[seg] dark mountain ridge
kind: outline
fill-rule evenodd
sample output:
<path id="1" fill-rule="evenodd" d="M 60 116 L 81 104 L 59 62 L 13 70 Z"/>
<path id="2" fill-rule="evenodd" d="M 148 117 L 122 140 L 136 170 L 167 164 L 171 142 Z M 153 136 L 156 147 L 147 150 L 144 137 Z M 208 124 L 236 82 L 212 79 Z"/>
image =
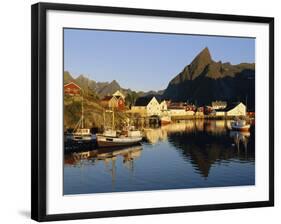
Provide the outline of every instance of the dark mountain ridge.
<path id="1" fill-rule="evenodd" d="M 176 76 L 170 81 L 168 86 L 161 97 L 170 99 L 174 101 L 187 101 L 201 105 L 211 104 L 212 101 L 219 100 L 223 100 L 228 102 L 241 101 L 245 103 L 250 108 L 254 108 L 255 102 L 255 63 L 242 63 L 237 65 L 233 65 L 229 63 L 223 63 L 220 61 L 216 62 L 212 60 L 211 55 L 208 48 L 205 48 L 196 56 L 192 62 L 188 65 Z"/>

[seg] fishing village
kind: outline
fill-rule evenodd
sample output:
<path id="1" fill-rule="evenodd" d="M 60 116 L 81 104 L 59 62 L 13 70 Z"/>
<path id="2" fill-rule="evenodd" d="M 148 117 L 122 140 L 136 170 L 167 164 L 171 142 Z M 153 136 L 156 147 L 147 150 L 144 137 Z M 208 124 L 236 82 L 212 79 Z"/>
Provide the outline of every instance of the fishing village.
<path id="1" fill-rule="evenodd" d="M 252 161 L 254 156 L 251 151 L 252 140 L 250 140 L 251 130 L 253 133 L 255 113 L 247 111 L 246 105 L 242 102 L 233 103 L 229 105 L 224 101 L 213 101 L 209 106 L 198 106 L 184 102 L 174 102 L 170 100 L 162 100 L 155 96 L 147 96 L 134 98 L 130 95 L 123 94 L 121 89 L 99 99 L 92 92 L 83 90 L 78 84 L 71 82 L 64 85 L 64 93 L 65 113 L 71 112 L 71 118 L 76 117 L 71 123 L 64 122 L 69 125 L 64 127 L 65 140 L 64 145 L 65 156 L 64 161 L 65 166 L 76 167 L 82 170 L 90 165 L 105 164 L 104 172 L 111 177 L 111 190 L 116 191 L 120 177 L 118 173 L 118 158 L 122 159 L 122 165 L 129 173 L 129 177 L 133 178 L 136 168 L 136 161 L 141 159 L 143 148 L 155 145 L 162 144 L 167 141 L 179 148 L 183 148 L 184 151 L 189 151 L 195 167 L 203 178 L 208 178 L 212 167 L 221 156 L 226 160 L 238 156 L 240 160 Z M 215 141 L 221 141 L 227 134 L 233 143 L 224 148 L 225 146 L 216 145 Z M 206 138 L 204 132 L 218 140 Z M 177 138 L 178 133 L 183 133 L 182 140 Z M 209 160 L 205 153 L 212 155 L 213 159 Z M 250 141 L 250 155 L 247 149 Z M 189 150 L 189 144 L 196 144 Z M 201 141 L 204 146 L 199 146 Z M 104 188 L 99 190 L 103 192 Z"/>
<path id="2" fill-rule="evenodd" d="M 185 102 L 174 102 L 168 99 L 161 99 L 156 96 L 147 96 L 135 97 L 129 94 L 125 95 L 121 90 L 116 90 L 113 94 L 104 96 L 100 99 L 91 92 L 87 88 L 83 90 L 79 85 L 72 81 L 64 85 L 64 105 L 65 116 L 70 112 L 72 120 L 65 122 L 64 130 L 65 140 L 65 151 L 69 152 L 83 150 L 93 148 L 114 148 L 135 145 L 146 139 L 145 133 L 150 129 L 162 127 L 174 123 L 178 123 L 187 121 L 206 120 L 221 120 L 227 129 L 242 132 L 248 132 L 254 123 L 254 111 L 247 111 L 247 106 L 242 102 L 237 102 L 228 104 L 226 101 L 214 101 L 209 105 L 203 105 L 199 106 Z"/>

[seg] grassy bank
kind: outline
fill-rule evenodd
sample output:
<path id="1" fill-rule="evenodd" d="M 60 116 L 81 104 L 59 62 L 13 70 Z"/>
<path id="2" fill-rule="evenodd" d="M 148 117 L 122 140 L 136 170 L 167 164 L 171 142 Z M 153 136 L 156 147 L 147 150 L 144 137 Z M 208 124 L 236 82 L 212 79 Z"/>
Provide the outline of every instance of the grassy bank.
<path id="1" fill-rule="evenodd" d="M 96 98 L 89 96 L 83 97 L 84 117 L 84 127 L 88 128 L 99 129 L 104 129 L 104 123 L 106 127 L 107 126 L 112 126 L 112 114 L 108 113 L 104 113 L 105 109 L 101 106 Z M 75 127 L 82 115 L 82 96 L 64 96 L 64 130 L 71 129 Z M 125 113 L 116 111 L 114 112 L 115 118 L 115 127 L 120 128 L 124 125 L 128 118 L 128 115 Z M 103 121 L 105 117 L 105 122 Z"/>

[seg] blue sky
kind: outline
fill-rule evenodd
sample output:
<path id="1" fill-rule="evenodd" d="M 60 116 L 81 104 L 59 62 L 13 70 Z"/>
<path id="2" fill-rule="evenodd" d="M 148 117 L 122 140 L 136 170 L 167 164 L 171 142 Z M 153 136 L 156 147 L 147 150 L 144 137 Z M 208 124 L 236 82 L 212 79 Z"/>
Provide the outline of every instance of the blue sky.
<path id="1" fill-rule="evenodd" d="M 165 89 L 172 78 L 182 71 L 183 68 L 191 62 L 194 58 L 203 48 L 208 47 L 213 60 L 237 64 L 243 62 L 255 63 L 255 39 L 249 38 L 206 36 L 166 34 L 131 32 L 103 31 L 95 30 L 71 29 L 64 29 L 64 70 L 69 72 L 75 77 L 82 74 L 96 81 L 110 81 L 115 80 L 124 88 L 130 88 L 137 91 L 160 90 Z"/>

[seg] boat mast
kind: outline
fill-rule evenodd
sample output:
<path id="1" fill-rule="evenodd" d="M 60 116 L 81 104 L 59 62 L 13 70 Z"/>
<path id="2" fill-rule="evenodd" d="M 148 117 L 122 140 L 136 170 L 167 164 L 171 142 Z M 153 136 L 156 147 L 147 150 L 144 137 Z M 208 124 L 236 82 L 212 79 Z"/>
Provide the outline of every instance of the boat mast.
<path id="1" fill-rule="evenodd" d="M 83 94 L 82 97 L 82 114 L 81 118 L 82 126 L 82 130 L 84 127 L 84 114 L 83 101 Z"/>
<path id="2" fill-rule="evenodd" d="M 114 112 L 114 108 L 112 111 L 112 130 L 115 130 L 115 121 Z"/>
<path id="3" fill-rule="evenodd" d="M 73 131 L 73 133 L 76 132 L 77 129 L 81 129 L 82 128 L 83 130 L 84 126 L 84 109 L 83 100 L 84 102 L 83 97 L 83 91 L 81 91 L 81 98 L 82 96 L 81 105 L 81 116 L 78 122 L 74 128 Z"/>
<path id="4" fill-rule="evenodd" d="M 103 124 L 105 130 L 105 110 L 103 108 Z"/>
<path id="5" fill-rule="evenodd" d="M 107 109 L 109 110 L 105 110 L 103 115 L 104 123 L 105 126 L 105 113 L 112 113 L 112 121 L 111 126 L 112 130 L 115 130 L 115 119 L 114 110 L 112 109 L 113 110 Z"/>

